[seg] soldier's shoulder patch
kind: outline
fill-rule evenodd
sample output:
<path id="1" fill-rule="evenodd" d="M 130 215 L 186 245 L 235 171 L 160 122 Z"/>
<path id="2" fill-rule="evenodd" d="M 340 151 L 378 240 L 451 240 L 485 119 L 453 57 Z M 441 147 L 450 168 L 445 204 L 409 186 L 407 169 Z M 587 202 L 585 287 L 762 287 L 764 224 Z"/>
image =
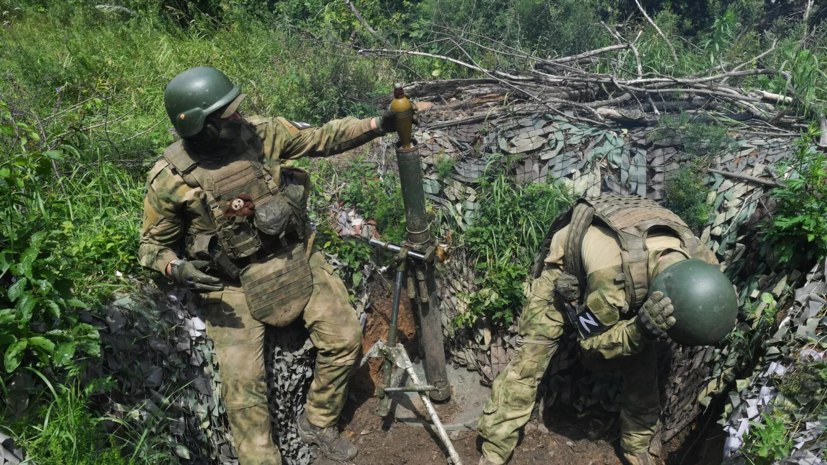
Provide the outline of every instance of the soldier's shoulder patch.
<path id="1" fill-rule="evenodd" d="M 301 122 L 290 121 L 282 117 L 277 117 L 276 120 L 284 126 L 288 131 L 291 137 L 296 135 L 302 130 L 307 129 L 313 127 L 313 126 L 307 123 Z"/>
<path id="2" fill-rule="evenodd" d="M 304 122 L 290 121 L 288 121 L 300 130 L 307 129 L 313 127 L 312 125 Z"/>

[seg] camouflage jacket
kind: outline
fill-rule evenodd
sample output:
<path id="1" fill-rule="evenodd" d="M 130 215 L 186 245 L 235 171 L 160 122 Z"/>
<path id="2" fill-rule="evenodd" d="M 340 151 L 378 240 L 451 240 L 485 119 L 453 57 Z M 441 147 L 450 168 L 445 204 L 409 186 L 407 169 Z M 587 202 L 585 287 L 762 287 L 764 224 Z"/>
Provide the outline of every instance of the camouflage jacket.
<path id="1" fill-rule="evenodd" d="M 582 248 L 583 265 L 586 275 L 585 305 L 581 311 L 587 309 L 591 312 L 587 320 L 594 316 L 594 335 L 581 340 L 580 345 L 586 356 L 598 359 L 608 359 L 633 355 L 641 351 L 645 344 L 645 339 L 638 330 L 634 320 L 638 309 L 629 309 L 626 301 L 622 268 L 621 249 L 617 238 L 610 228 L 604 226 L 593 224 L 585 235 Z M 653 234 L 646 238 L 649 261 L 648 269 L 650 282 L 664 269 L 673 264 L 689 257 L 688 251 L 684 250 L 678 237 L 667 234 Z M 548 256 L 545 260 L 547 269 L 563 271 L 564 245 L 569 228 L 565 227 L 553 237 Z"/>
<path id="2" fill-rule="evenodd" d="M 216 230 L 215 220 L 209 210 L 201 188 L 188 186 L 182 176 L 162 157 L 148 174 L 147 191 L 144 201 L 143 225 L 140 239 L 139 258 L 142 265 L 164 273 L 168 263 L 179 258 L 178 249 L 182 244 L 185 234 L 209 233 Z M 264 147 L 260 162 L 276 180 L 282 163 L 303 157 L 326 157 L 352 149 L 382 135 L 380 130 L 371 128 L 372 118 L 365 119 L 345 118 L 329 122 L 320 127 L 312 127 L 302 123 L 293 123 L 283 118 L 268 118 L 256 116 L 246 119 L 263 142 Z"/>

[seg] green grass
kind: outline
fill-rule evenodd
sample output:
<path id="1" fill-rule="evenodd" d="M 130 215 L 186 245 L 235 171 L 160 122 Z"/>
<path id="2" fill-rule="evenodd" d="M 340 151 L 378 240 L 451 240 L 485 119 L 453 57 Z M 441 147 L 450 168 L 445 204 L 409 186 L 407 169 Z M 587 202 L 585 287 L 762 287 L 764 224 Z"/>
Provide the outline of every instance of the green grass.
<path id="1" fill-rule="evenodd" d="M 8 419 L 0 417 L 1 422 L 12 427 L 5 433 L 10 433 L 18 446 L 26 451 L 28 462 L 43 465 L 131 465 L 160 463 L 160 457 L 151 455 L 129 458 L 128 447 L 135 445 L 116 434 L 109 434 L 103 424 L 104 419 L 90 413 L 90 394 L 93 388 L 81 389 L 77 381 L 69 382 L 65 385 L 53 385 L 41 372 L 32 370 L 46 388 L 37 398 L 24 419 Z"/>

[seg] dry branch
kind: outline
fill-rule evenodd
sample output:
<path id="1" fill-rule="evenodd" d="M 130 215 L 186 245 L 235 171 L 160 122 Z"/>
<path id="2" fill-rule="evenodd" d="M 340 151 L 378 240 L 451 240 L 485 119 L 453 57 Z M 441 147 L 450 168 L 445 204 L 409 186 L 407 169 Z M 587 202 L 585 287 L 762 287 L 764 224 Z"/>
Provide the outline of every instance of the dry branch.
<path id="1" fill-rule="evenodd" d="M 790 106 L 796 98 L 760 90 L 745 90 L 727 81 L 757 75 L 778 75 L 777 71 L 769 69 L 743 69 L 776 50 L 776 42 L 766 51 L 727 70 L 728 64 L 712 67 L 705 73 L 682 77 L 644 73 L 640 53 L 634 43 L 626 40 L 616 31 L 603 24 L 617 43 L 613 45 L 565 57 L 542 58 L 476 34 L 442 28 L 436 32 L 440 41 L 452 48 L 443 54 L 393 48 L 361 49 L 357 54 L 399 59 L 407 55 L 443 60 L 489 78 L 490 94 L 513 95 L 517 101 L 527 101 L 544 107 L 552 113 L 561 114 L 561 106 L 574 109 L 566 115 L 593 124 L 605 125 L 605 119 L 626 122 L 652 118 L 635 112 L 650 111 L 657 116 L 661 111 L 672 112 L 703 106 L 726 117 L 738 120 L 757 119 L 769 124 L 773 130 L 780 131 L 778 125 L 794 130 L 801 120 L 793 108 L 785 108 L 786 113 L 778 111 L 775 105 Z M 493 53 L 504 58 L 503 62 L 528 64 L 527 69 L 487 68 L 478 63 L 464 47 L 471 47 Z M 591 61 L 600 56 L 600 63 L 610 63 L 610 72 L 596 72 Z M 630 54 L 634 59 L 633 67 L 626 66 Z"/>
<path id="2" fill-rule="evenodd" d="M 635 0 L 636 3 L 639 9 L 647 20 L 656 30 L 661 37 L 665 40 L 667 44 L 670 49 L 672 55 L 675 62 L 678 62 L 678 57 L 675 48 L 663 32 L 659 27 L 649 16 L 639 1 L 640 0 Z"/>

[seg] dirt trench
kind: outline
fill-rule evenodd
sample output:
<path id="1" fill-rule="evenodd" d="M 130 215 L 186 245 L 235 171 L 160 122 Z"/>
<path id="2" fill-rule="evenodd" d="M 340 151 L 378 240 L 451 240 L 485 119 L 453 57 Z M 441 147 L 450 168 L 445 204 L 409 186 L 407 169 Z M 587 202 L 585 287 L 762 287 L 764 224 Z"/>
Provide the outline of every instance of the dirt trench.
<path id="1" fill-rule="evenodd" d="M 386 421 L 375 414 L 377 399 L 373 396 L 376 384 L 381 380 L 381 360 L 373 359 L 354 376 L 349 399 L 339 425 L 345 435 L 356 444 L 360 452 L 352 464 L 377 465 L 403 464 L 408 465 L 434 465 L 446 463 L 446 455 L 435 432 L 425 427 Z M 571 409 L 563 409 L 547 416 L 546 423 L 534 418 L 525 428 L 509 465 L 559 464 L 564 465 L 619 465 L 623 463 L 619 458 L 619 425 L 616 413 L 607 412 L 597 406 L 581 414 Z M 665 445 L 658 463 L 662 465 L 709 465 L 721 463 L 724 435 L 714 420 L 717 413 L 711 411 Z M 386 339 L 392 306 L 391 284 L 379 278 L 369 284 L 373 302 L 372 308 L 368 315 L 363 342 L 365 352 L 379 339 Z M 413 358 L 417 355 L 416 318 L 408 300 L 403 298 L 399 318 L 399 338 Z M 476 431 L 450 431 L 452 441 L 465 465 L 476 465 L 480 459 L 479 440 Z M 435 406 L 441 416 L 449 414 L 456 406 L 450 403 Z M 329 465 L 340 464 L 318 455 L 315 465 Z"/>

